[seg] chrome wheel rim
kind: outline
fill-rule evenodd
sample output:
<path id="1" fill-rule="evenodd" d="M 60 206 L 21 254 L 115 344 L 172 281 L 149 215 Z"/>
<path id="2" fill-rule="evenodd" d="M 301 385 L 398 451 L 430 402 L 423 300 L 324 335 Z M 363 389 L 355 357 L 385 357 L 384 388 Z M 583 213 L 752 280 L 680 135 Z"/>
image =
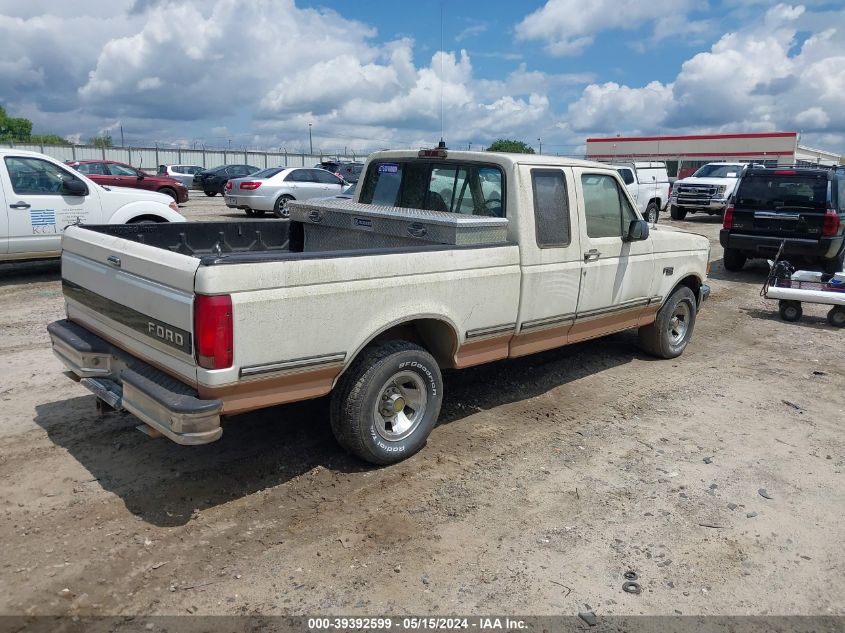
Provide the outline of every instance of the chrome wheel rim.
<path id="1" fill-rule="evenodd" d="M 676 307 L 670 319 L 668 330 L 670 341 L 674 346 L 680 343 L 685 339 L 688 331 L 691 312 L 689 305 L 685 302 L 681 302 Z"/>
<path id="2" fill-rule="evenodd" d="M 375 429 L 379 436 L 385 440 L 392 442 L 400 441 L 411 435 L 419 425 L 425 414 L 428 400 L 426 385 L 423 380 L 418 374 L 408 371 L 402 371 L 393 375 L 380 389 L 374 406 L 373 415 Z"/>

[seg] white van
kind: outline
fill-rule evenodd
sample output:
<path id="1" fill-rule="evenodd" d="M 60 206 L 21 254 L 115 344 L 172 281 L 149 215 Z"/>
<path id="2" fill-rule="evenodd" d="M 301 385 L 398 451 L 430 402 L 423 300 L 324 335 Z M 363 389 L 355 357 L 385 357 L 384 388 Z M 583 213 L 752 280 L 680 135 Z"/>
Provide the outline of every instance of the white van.
<path id="1" fill-rule="evenodd" d="M 178 207 L 170 196 L 155 192 L 119 187 L 106 187 L 98 184 L 58 161 L 40 153 L 11 149 L 0 149 L 0 261 L 56 257 L 61 253 L 61 236 L 66 226 L 84 224 L 122 224 L 148 222 L 184 222 L 185 218 L 177 211 Z"/>

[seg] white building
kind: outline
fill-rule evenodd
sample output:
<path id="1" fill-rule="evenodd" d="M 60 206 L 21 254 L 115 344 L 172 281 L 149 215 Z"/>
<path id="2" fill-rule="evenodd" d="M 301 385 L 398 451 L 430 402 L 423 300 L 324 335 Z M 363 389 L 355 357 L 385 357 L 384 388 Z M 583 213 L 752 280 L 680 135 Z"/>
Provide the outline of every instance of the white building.
<path id="1" fill-rule="evenodd" d="M 586 159 L 603 161 L 628 160 L 665 160 L 670 176 L 682 178 L 690 174 L 703 164 L 721 161 L 752 162 L 770 165 L 816 164 L 829 165 L 840 164 L 842 156 L 828 151 L 811 148 L 799 144 L 799 134 L 795 132 L 774 132 L 768 133 L 713 134 L 707 135 L 623 137 L 588 138 L 586 142 Z"/>

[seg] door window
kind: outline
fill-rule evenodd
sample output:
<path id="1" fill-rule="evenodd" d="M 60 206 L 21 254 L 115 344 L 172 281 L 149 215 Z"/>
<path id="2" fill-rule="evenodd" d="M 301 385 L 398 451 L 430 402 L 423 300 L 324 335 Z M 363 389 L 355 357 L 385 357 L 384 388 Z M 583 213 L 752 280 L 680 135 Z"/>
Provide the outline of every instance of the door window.
<path id="1" fill-rule="evenodd" d="M 139 175 L 135 169 L 122 165 L 115 163 L 108 163 L 108 169 L 112 176 L 127 176 L 136 177 Z"/>
<path id="2" fill-rule="evenodd" d="M 103 163 L 80 163 L 76 168 L 78 172 L 88 175 L 108 175 L 104 167 Z"/>
<path id="3" fill-rule="evenodd" d="M 62 195 L 64 182 L 78 179 L 73 174 L 50 162 L 41 159 L 26 157 L 6 157 L 5 162 L 14 192 L 23 195 L 43 195 L 47 194 Z"/>
<path id="4" fill-rule="evenodd" d="M 618 237 L 624 235 L 631 220 L 636 219 L 636 215 L 621 190 L 615 178 L 608 175 L 598 174 L 581 174 L 587 232 L 589 238 Z"/>
<path id="5" fill-rule="evenodd" d="M 298 169 L 289 173 L 285 180 L 293 182 L 308 182 L 309 180 L 308 175 L 304 169 Z"/>
<path id="6" fill-rule="evenodd" d="M 342 184 L 340 179 L 332 173 L 321 169 L 316 169 L 318 170 L 313 170 L 316 178 L 319 183 L 339 186 Z"/>
<path id="7" fill-rule="evenodd" d="M 565 176 L 560 170 L 532 169 L 531 173 L 534 202 L 534 209 L 537 245 L 541 248 L 569 246 L 570 240 L 570 217 L 568 205 L 568 197 Z"/>

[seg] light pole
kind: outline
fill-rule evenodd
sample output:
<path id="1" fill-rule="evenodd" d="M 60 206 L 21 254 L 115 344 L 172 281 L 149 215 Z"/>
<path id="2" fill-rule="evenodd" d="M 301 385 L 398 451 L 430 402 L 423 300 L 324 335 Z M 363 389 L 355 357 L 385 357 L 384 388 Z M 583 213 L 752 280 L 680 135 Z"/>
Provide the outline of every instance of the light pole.
<path id="1" fill-rule="evenodd" d="M 308 123 L 309 138 L 309 142 L 310 154 L 313 155 L 313 151 L 312 130 L 312 123 Z"/>
<path id="2" fill-rule="evenodd" d="M 539 151 L 539 152 L 537 153 L 542 154 L 542 145 L 541 140 L 538 136 Z"/>

